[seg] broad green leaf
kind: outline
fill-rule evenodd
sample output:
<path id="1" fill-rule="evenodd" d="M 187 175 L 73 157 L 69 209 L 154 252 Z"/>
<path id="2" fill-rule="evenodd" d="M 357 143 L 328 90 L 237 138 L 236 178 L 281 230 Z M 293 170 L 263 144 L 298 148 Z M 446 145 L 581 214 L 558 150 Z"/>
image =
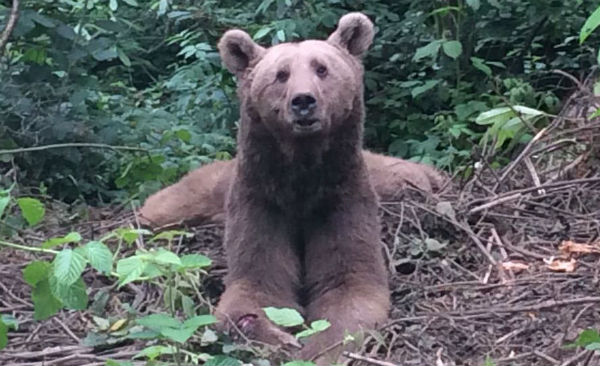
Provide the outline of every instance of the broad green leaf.
<path id="1" fill-rule="evenodd" d="M 80 234 L 76 232 L 70 232 L 70 233 L 63 237 L 52 238 L 46 241 L 41 244 L 41 247 L 45 249 L 49 249 L 60 245 L 68 243 L 72 243 L 81 241 L 82 238 Z"/>
<path id="2" fill-rule="evenodd" d="M 581 45 L 597 27 L 600 26 L 600 7 L 598 7 L 587 19 L 580 31 L 579 40 Z"/>
<path id="3" fill-rule="evenodd" d="M 463 50 L 462 45 L 459 41 L 453 40 L 451 41 L 447 41 L 442 44 L 442 48 L 445 54 L 449 57 L 453 59 L 457 59 L 462 53 Z"/>
<path id="4" fill-rule="evenodd" d="M 50 277 L 49 281 L 52 293 L 57 299 L 61 301 L 64 307 L 74 310 L 84 310 L 87 308 L 88 300 L 88 296 L 86 290 L 86 286 L 82 278 L 80 277 L 72 284 L 68 285 L 58 282 L 55 277 Z"/>
<path id="5" fill-rule="evenodd" d="M 514 113 L 511 108 L 507 107 L 500 107 L 482 113 L 476 118 L 475 122 L 480 125 L 491 125 L 499 123 L 504 123 L 514 116 Z"/>
<path id="6" fill-rule="evenodd" d="M 118 7 L 118 3 L 117 0 L 109 0 L 109 6 L 110 10 L 115 11 L 116 11 Z"/>
<path id="7" fill-rule="evenodd" d="M 311 323 L 310 328 L 302 331 L 296 334 L 296 338 L 301 338 L 308 337 L 323 331 L 327 329 L 331 326 L 331 323 L 326 320 L 317 320 L 312 322 Z"/>
<path id="8" fill-rule="evenodd" d="M 92 267 L 97 270 L 103 273 L 108 274 L 112 271 L 113 263 L 113 258 L 112 254 L 110 250 L 106 245 L 101 242 L 97 241 L 89 241 L 83 248 L 85 254 Z"/>
<path id="9" fill-rule="evenodd" d="M 579 335 L 575 342 L 576 345 L 584 347 L 590 344 L 595 343 L 600 343 L 600 335 L 598 331 L 593 329 L 587 329 L 583 331 L 579 334 Z"/>
<path id="10" fill-rule="evenodd" d="M 287 362 L 283 364 L 281 365 L 283 366 L 315 366 L 317 365 L 313 362 L 309 361 L 296 360 L 294 361 Z"/>
<path id="11" fill-rule="evenodd" d="M 165 249 L 161 248 L 156 252 L 151 254 L 153 254 L 152 259 L 155 263 L 163 265 L 177 265 L 177 266 L 181 265 L 181 261 L 179 257 L 174 253 Z"/>
<path id="12" fill-rule="evenodd" d="M 492 69 L 487 65 L 483 59 L 475 57 L 471 57 L 471 61 L 474 67 L 479 70 L 481 71 L 488 76 L 492 76 Z"/>
<path id="13" fill-rule="evenodd" d="M 58 253 L 53 261 L 54 269 L 53 273 L 59 283 L 66 285 L 70 285 L 79 279 L 87 263 L 86 259 L 76 251 L 69 248 L 67 248 Z"/>
<path id="14" fill-rule="evenodd" d="M 130 245 L 137 240 L 140 235 L 146 235 L 151 234 L 151 232 L 147 230 L 143 229 L 136 229 L 120 228 L 116 230 L 115 231 L 115 235 L 116 234 L 118 238 L 123 240 L 128 244 Z"/>
<path id="15" fill-rule="evenodd" d="M 259 40 L 265 36 L 274 29 L 270 27 L 265 27 L 263 28 L 262 28 L 255 33 L 253 37 L 254 40 Z"/>
<path id="16" fill-rule="evenodd" d="M 34 306 L 34 320 L 44 320 L 57 313 L 62 307 L 62 303 L 53 295 L 47 278 L 37 283 L 37 284 L 32 291 L 32 299 Z"/>
<path id="17" fill-rule="evenodd" d="M 4 212 L 10 201 L 10 193 L 11 189 L 6 189 L 8 190 L 0 190 L 0 217 L 1 219 L 4 213 Z"/>
<path id="18" fill-rule="evenodd" d="M 236 359 L 229 356 L 223 355 L 218 355 L 206 361 L 203 365 L 206 366 L 238 366 L 242 365 L 242 362 Z"/>
<path id="19" fill-rule="evenodd" d="M 34 287 L 41 281 L 48 278 L 49 273 L 51 266 L 50 262 L 42 261 L 35 261 L 28 264 L 23 270 L 23 278 L 30 286 Z"/>
<path id="20" fill-rule="evenodd" d="M 157 346 L 153 346 L 147 347 L 142 350 L 132 357 L 135 359 L 138 358 L 145 357 L 150 360 L 153 360 L 162 355 L 174 354 L 177 350 L 173 347 L 169 346 L 155 345 Z"/>
<path id="21" fill-rule="evenodd" d="M 415 98 L 426 92 L 430 90 L 440 83 L 441 80 L 427 80 L 423 85 L 419 86 L 416 87 L 411 90 L 411 94 L 413 98 Z"/>
<path id="22" fill-rule="evenodd" d="M 125 3 L 131 6 L 135 7 L 139 6 L 136 0 L 123 0 Z"/>
<path id="23" fill-rule="evenodd" d="M 136 323 L 151 329 L 155 329 L 159 330 L 162 328 L 170 327 L 171 328 L 178 328 L 182 326 L 181 321 L 167 314 L 152 314 L 138 319 L 137 318 Z"/>
<path id="24" fill-rule="evenodd" d="M 277 37 L 280 42 L 285 42 L 285 32 L 282 30 L 278 30 L 276 33 Z"/>
<path id="25" fill-rule="evenodd" d="M 290 308 L 285 308 L 265 307 L 263 309 L 267 317 L 277 325 L 285 327 L 292 327 L 300 325 L 304 323 L 304 320 L 302 316 L 297 310 Z"/>
<path id="26" fill-rule="evenodd" d="M 481 3 L 480 5 L 480 0 L 466 0 L 467 5 L 471 7 L 472 9 L 476 11 L 479 10 Z"/>
<path id="27" fill-rule="evenodd" d="M 596 118 L 600 116 L 600 108 L 598 108 L 593 114 L 588 117 L 590 119 Z"/>
<path id="28" fill-rule="evenodd" d="M 2 319 L 0 317 L 0 350 L 1 350 L 7 346 L 8 340 L 8 335 L 7 337 L 8 330 L 8 326 L 4 323 Z"/>
<path id="29" fill-rule="evenodd" d="M 181 257 L 181 264 L 180 268 L 187 269 L 194 269 L 209 267 L 212 263 L 211 259 L 203 255 L 197 254 L 188 254 L 190 255 L 185 255 Z"/>
<path id="30" fill-rule="evenodd" d="M 428 44 L 417 49 L 415 55 L 413 56 L 413 60 L 416 61 L 420 60 L 427 57 L 435 58 L 438 55 L 439 49 L 443 41 L 441 40 L 434 40 Z"/>
<path id="31" fill-rule="evenodd" d="M 165 337 L 176 342 L 183 344 L 193 335 L 197 328 L 191 327 L 183 327 L 179 328 L 164 328 L 160 329 L 160 333 Z"/>
<path id="32" fill-rule="evenodd" d="M 115 45 L 105 49 L 99 50 L 92 52 L 92 57 L 98 61 L 104 61 L 111 60 L 117 57 L 118 55 L 117 49 Z"/>
<path id="33" fill-rule="evenodd" d="M 217 322 L 217 319 L 212 315 L 199 315 L 186 320 L 183 324 L 184 327 L 193 327 L 197 328 L 201 326 L 204 326 L 213 324 Z"/>
<path id="34" fill-rule="evenodd" d="M 34 226 L 42 220 L 45 214 L 45 208 L 43 204 L 38 200 L 34 198 L 27 197 L 23 198 L 18 198 L 17 203 L 23 216 L 30 226 Z"/>
<path id="35" fill-rule="evenodd" d="M 138 255 L 122 259 L 117 262 L 116 271 L 119 277 L 119 286 L 122 286 L 128 283 L 138 280 L 146 268 L 147 262 L 143 261 Z"/>

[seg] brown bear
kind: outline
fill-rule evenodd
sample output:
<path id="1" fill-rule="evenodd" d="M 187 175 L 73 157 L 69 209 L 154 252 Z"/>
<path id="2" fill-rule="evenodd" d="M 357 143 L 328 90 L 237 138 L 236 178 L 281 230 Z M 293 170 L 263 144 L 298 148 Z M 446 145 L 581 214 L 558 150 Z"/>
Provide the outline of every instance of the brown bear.
<path id="1" fill-rule="evenodd" d="M 139 211 L 140 221 L 143 225 L 158 228 L 182 224 L 196 225 L 210 223 L 224 223 L 225 213 L 225 199 L 233 174 L 236 159 L 228 161 L 217 161 L 201 167 L 189 173 L 176 183 L 165 188 L 150 196 Z M 434 192 L 441 188 L 446 181 L 446 177 L 432 167 L 422 164 L 412 162 L 363 150 L 363 157 L 366 164 L 371 182 L 381 201 L 390 201 L 398 199 L 406 186 L 412 186 L 429 193 Z"/>
<path id="2" fill-rule="evenodd" d="M 387 319 L 390 304 L 386 269 L 379 239 L 378 204 L 361 151 L 364 115 L 362 56 L 371 44 L 374 32 L 372 22 L 364 14 L 352 13 L 341 18 L 337 29 L 326 41 L 310 40 L 297 43 L 284 43 L 266 49 L 254 43 L 248 34 L 240 30 L 229 30 L 217 44 L 223 63 L 238 79 L 238 93 L 241 104 L 237 159 L 226 205 L 224 242 L 227 255 L 228 273 L 225 280 L 225 290 L 215 311 L 222 325 L 241 331 L 247 337 L 270 344 L 293 343 L 295 338 L 268 320 L 262 308 L 268 306 L 297 308 L 310 321 L 326 318 L 332 326 L 309 339 L 298 354 L 301 359 L 317 358 L 319 364 L 329 364 L 337 359 L 340 349 L 331 346 L 342 340 L 345 334 L 371 328 Z"/>

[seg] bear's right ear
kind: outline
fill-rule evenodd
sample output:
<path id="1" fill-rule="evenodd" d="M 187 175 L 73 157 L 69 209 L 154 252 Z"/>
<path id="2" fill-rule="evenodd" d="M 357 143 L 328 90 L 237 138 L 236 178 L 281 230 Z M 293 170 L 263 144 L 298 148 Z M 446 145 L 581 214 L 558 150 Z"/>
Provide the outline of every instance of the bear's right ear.
<path id="1" fill-rule="evenodd" d="M 220 56 L 227 69 L 238 77 L 242 76 L 247 68 L 254 62 L 262 57 L 265 53 L 265 49 L 254 42 L 246 32 L 234 29 L 226 32 L 219 41 L 218 46 Z"/>

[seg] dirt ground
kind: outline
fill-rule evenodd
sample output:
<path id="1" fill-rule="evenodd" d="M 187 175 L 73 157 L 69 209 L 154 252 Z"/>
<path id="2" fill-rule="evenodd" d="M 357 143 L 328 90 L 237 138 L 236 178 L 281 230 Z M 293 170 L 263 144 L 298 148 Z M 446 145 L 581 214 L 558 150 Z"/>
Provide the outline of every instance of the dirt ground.
<path id="1" fill-rule="evenodd" d="M 382 244 L 388 257 L 393 304 L 390 322 L 365 340 L 363 348 L 348 359 L 353 365 L 474 365 L 600 365 L 600 354 L 578 348 L 565 348 L 583 329 L 600 329 L 600 122 L 586 118 L 596 105 L 596 98 L 582 89 L 569 100 L 563 112 L 545 129 L 535 131 L 535 138 L 520 149 L 503 170 L 491 170 L 485 152 L 473 168 L 475 173 L 464 181 L 458 173 L 441 192 L 429 195 L 408 187 L 398 201 L 381 203 Z M 103 365 L 107 358 L 129 359 L 143 347 L 141 342 L 119 343 L 90 348 L 82 343 L 91 327 L 91 310 L 84 312 L 63 311 L 46 321 L 34 322 L 29 288 L 21 278 L 22 268 L 34 257 L 27 253 L 0 249 L 0 313 L 14 315 L 19 321 L 19 331 L 9 332 L 9 346 L 0 353 L 0 365 L 28 366 L 57 365 Z M 214 301 L 223 289 L 221 278 L 226 271 L 221 244 L 222 228 L 212 225 L 192 228 L 196 236 L 178 246 L 179 252 L 201 252 L 212 258 L 215 264 L 203 284 L 209 302 Z M 108 302 L 130 302 L 133 308 L 151 312 L 161 305 L 159 290 L 149 285 L 130 285 Z M 134 225 L 132 212 L 122 212 L 117 217 L 46 228 L 54 235 L 76 229 L 88 234 L 105 232 L 128 221 Z M 85 278 L 93 297 L 104 290 L 117 291 L 111 281 L 88 272 Z"/>

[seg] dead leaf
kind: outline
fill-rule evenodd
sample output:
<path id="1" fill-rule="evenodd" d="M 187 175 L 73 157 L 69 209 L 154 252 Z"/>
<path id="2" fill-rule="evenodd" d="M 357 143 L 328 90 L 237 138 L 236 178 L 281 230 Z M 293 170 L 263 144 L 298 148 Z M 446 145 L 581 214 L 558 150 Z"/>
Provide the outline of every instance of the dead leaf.
<path id="1" fill-rule="evenodd" d="M 548 261 L 545 260 L 546 263 L 548 268 L 553 271 L 562 272 L 574 272 L 575 270 L 576 264 L 576 260 L 572 258 L 569 261 L 553 259 L 551 259 Z"/>
<path id="2" fill-rule="evenodd" d="M 596 245 L 578 243 L 571 241 L 563 241 L 559 248 L 559 250 L 567 256 L 574 253 L 578 254 L 583 253 L 600 253 L 600 248 Z"/>
<path id="3" fill-rule="evenodd" d="M 109 330 L 112 332 L 114 332 L 120 329 L 127 321 L 127 319 L 119 319 L 111 326 Z"/>
<path id="4" fill-rule="evenodd" d="M 529 265 L 525 263 L 512 261 L 508 261 L 506 262 L 502 262 L 501 265 L 503 269 L 517 273 L 529 269 Z"/>

